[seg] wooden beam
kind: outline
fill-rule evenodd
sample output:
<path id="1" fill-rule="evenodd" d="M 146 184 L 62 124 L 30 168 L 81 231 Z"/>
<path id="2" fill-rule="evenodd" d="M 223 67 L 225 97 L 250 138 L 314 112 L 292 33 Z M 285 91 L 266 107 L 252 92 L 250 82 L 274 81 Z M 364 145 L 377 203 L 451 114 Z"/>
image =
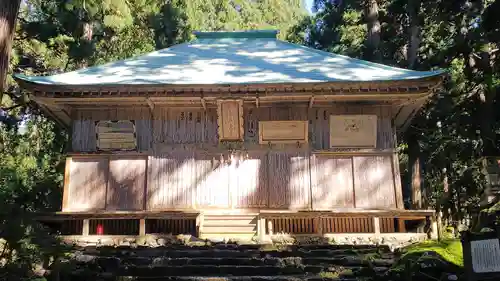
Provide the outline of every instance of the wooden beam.
<path id="1" fill-rule="evenodd" d="M 311 97 L 309 101 L 309 108 L 312 108 L 314 102 L 314 98 L 316 97 L 312 96 Z"/>

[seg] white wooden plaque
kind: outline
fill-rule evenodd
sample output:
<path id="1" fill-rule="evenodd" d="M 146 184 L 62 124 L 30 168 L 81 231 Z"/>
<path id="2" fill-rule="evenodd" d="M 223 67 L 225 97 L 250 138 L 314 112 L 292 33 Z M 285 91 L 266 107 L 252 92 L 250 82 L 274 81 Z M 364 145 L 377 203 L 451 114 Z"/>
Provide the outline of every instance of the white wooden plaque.
<path id="1" fill-rule="evenodd" d="M 472 263 L 473 271 L 477 273 L 485 273 L 500 272 L 500 246 L 499 239 L 489 239 L 483 240 L 471 241 L 471 249 Z"/>
<path id="2" fill-rule="evenodd" d="M 330 148 L 335 148 L 339 147 L 346 148 L 375 148 L 377 143 L 377 115 L 330 115 Z"/>

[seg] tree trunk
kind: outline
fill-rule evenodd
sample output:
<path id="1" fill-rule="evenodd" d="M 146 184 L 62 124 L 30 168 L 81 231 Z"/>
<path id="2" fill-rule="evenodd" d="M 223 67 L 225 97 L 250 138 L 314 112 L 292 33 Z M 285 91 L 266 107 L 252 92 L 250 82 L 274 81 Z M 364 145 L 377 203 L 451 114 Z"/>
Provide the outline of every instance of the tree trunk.
<path id="1" fill-rule="evenodd" d="M 365 57 L 369 60 L 377 62 L 380 62 L 382 58 L 379 47 L 380 41 L 380 37 L 381 27 L 379 19 L 378 6 L 377 0 L 366 0 L 365 5 L 365 20 L 367 24 L 367 31 L 366 52 Z"/>
<path id="2" fill-rule="evenodd" d="M 420 22 L 419 13 L 421 4 L 421 0 L 409 0 L 407 6 L 407 12 L 409 19 L 409 24 L 408 33 L 409 37 L 407 53 L 407 58 L 408 68 L 413 69 L 415 68 L 417 61 L 418 51 L 420 43 L 421 38 L 420 37 Z"/>
<path id="3" fill-rule="evenodd" d="M 6 88 L 6 79 L 8 71 L 11 50 L 13 38 L 15 31 L 15 24 L 21 1 L 19 0 L 1 0 L 0 3 L 0 92 L 3 92 Z"/>

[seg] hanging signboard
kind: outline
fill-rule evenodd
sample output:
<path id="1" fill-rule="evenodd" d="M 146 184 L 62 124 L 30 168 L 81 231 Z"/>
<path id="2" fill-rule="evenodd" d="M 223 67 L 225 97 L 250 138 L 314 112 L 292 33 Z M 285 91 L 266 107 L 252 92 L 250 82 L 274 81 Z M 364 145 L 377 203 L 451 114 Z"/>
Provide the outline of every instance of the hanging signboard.
<path id="1" fill-rule="evenodd" d="M 330 115 L 330 148 L 375 148 L 377 141 L 377 115 Z"/>
<path id="2" fill-rule="evenodd" d="M 133 121 L 125 120 L 121 120 L 117 121 L 97 121 L 96 126 L 97 148 L 102 151 L 125 150 L 134 150 L 137 148 L 136 139 L 135 125 Z"/>
<path id="3" fill-rule="evenodd" d="M 243 100 L 218 100 L 218 106 L 217 111 L 218 115 L 219 141 L 238 141 L 243 140 L 244 135 L 243 122 Z"/>
<path id="4" fill-rule="evenodd" d="M 284 144 L 289 143 L 308 143 L 308 121 L 259 121 L 259 144 L 278 143 Z"/>

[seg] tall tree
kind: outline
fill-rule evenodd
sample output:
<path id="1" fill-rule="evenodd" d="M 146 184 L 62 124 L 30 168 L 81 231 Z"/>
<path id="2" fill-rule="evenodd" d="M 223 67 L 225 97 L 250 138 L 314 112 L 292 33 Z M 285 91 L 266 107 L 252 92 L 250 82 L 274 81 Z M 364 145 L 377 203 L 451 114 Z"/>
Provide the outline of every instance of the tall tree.
<path id="1" fill-rule="evenodd" d="M 15 25 L 17 17 L 18 12 L 20 7 L 21 0 L 3 0 L 0 4 L 0 105 L 2 102 L 3 92 L 6 87 L 6 78 L 8 71 L 11 48 L 15 29 Z"/>
<path id="2" fill-rule="evenodd" d="M 381 54 L 380 49 L 381 26 L 379 18 L 379 5 L 378 0 L 365 0 L 364 4 L 364 13 L 365 21 L 367 25 L 367 31 L 366 48 L 364 58 L 368 60 L 377 62 L 381 62 L 382 58 Z"/>

